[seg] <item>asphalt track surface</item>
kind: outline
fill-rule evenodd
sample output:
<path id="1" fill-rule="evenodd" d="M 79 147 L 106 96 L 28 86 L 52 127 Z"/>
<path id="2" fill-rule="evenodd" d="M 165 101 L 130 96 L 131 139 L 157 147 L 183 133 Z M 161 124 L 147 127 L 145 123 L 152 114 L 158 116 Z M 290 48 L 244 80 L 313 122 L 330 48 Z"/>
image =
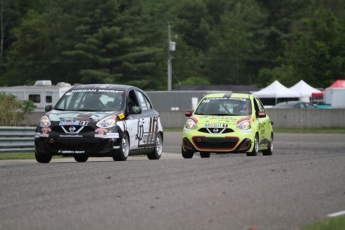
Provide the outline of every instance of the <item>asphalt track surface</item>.
<path id="1" fill-rule="evenodd" d="M 243 154 L 232 155 L 226 154 L 214 154 L 208 159 L 202 159 L 197 155 L 192 159 L 183 159 L 180 153 L 181 132 L 166 132 L 164 138 L 164 152 L 162 158 L 155 162 L 141 156 L 130 156 L 126 162 L 115 162 L 110 158 L 91 158 L 85 163 L 77 163 L 72 158 L 54 159 L 48 164 L 40 164 L 33 160 L 0 161 L 0 230 L 44 230 L 78 229 L 89 230 L 142 230 L 183 230 L 294 230 L 301 226 L 326 218 L 330 214 L 345 211 L 345 134 L 289 134 L 277 133 L 274 142 L 274 155 L 249 157 Z"/>

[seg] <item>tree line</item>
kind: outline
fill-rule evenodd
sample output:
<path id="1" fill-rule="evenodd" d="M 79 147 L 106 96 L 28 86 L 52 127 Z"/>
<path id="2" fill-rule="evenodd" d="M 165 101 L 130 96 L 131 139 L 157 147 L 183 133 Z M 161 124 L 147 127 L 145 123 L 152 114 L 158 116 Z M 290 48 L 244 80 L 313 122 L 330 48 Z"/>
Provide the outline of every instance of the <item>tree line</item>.
<path id="1" fill-rule="evenodd" d="M 171 28 L 171 40 L 176 42 L 176 50 L 172 52 L 172 82 L 173 88 L 181 84 L 186 85 L 198 84 L 211 85 L 231 84 L 240 85 L 254 84 L 262 88 L 276 80 L 289 87 L 302 79 L 314 87 L 321 88 L 327 87 L 337 79 L 345 79 L 345 0 L 150 0 L 0 0 L 0 86 L 31 85 L 37 80 L 50 79 L 55 84 L 59 82 L 67 82 L 72 84 L 103 83 L 130 84 L 148 90 L 167 90 L 168 22 Z"/>

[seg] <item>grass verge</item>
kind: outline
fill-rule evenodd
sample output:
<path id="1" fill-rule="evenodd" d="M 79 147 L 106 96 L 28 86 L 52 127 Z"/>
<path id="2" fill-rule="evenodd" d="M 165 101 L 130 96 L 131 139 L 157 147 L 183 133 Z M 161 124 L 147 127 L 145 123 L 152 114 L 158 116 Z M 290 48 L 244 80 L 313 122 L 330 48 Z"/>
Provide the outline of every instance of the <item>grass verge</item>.
<path id="1" fill-rule="evenodd" d="M 31 159 L 35 159 L 35 157 L 34 152 L 20 152 L 16 153 L 0 153 L 0 160 L 18 160 Z M 53 156 L 53 159 L 64 158 L 61 156 Z"/>
<path id="2" fill-rule="evenodd" d="M 345 229 L 345 216 L 340 216 L 338 217 L 328 218 L 324 220 L 316 222 L 312 224 L 301 227 L 299 230 L 341 230 Z"/>
<path id="3" fill-rule="evenodd" d="M 0 153 L 0 160 L 16 160 L 31 159 L 35 159 L 34 153 L 32 152 L 30 153 Z"/>

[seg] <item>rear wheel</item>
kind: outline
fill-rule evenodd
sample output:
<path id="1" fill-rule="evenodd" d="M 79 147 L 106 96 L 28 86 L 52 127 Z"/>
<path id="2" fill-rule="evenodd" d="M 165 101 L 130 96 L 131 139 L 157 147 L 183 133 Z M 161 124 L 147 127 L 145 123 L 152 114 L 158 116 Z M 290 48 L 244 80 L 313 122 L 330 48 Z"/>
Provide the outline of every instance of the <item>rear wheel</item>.
<path id="1" fill-rule="evenodd" d="M 247 156 L 257 156 L 259 149 L 259 144 L 258 135 L 256 134 L 255 136 L 253 146 L 254 144 L 253 149 L 251 152 L 247 152 Z"/>
<path id="2" fill-rule="evenodd" d="M 52 155 L 48 155 L 44 154 L 44 155 L 37 154 L 37 152 L 35 152 L 35 157 L 37 162 L 42 163 L 49 163 L 51 161 L 52 157 Z"/>
<path id="3" fill-rule="evenodd" d="M 264 156 L 272 155 L 273 153 L 273 133 L 271 133 L 269 144 L 269 145 L 267 150 L 263 150 L 262 152 Z"/>
<path id="4" fill-rule="evenodd" d="M 117 155 L 113 157 L 113 160 L 116 161 L 126 161 L 128 157 L 129 153 L 129 148 L 130 144 L 129 143 L 129 139 L 127 133 L 124 133 L 121 141 L 121 145 L 120 150 L 117 154 Z"/>
<path id="5" fill-rule="evenodd" d="M 194 152 L 188 151 L 183 149 L 183 148 L 182 146 L 181 150 L 183 158 L 188 159 L 192 158 L 194 154 Z"/>
<path id="6" fill-rule="evenodd" d="M 78 162 L 86 162 L 88 160 L 88 156 L 81 155 L 78 155 L 74 156 L 74 159 Z"/>
<path id="7" fill-rule="evenodd" d="M 162 151 L 163 143 L 162 134 L 160 133 L 158 133 L 156 139 L 155 147 L 153 151 L 147 154 L 148 159 L 152 160 L 156 160 L 160 159 L 161 155 L 162 155 Z"/>
<path id="8" fill-rule="evenodd" d="M 202 158 L 210 158 L 211 153 L 209 152 L 200 152 L 201 159 Z"/>

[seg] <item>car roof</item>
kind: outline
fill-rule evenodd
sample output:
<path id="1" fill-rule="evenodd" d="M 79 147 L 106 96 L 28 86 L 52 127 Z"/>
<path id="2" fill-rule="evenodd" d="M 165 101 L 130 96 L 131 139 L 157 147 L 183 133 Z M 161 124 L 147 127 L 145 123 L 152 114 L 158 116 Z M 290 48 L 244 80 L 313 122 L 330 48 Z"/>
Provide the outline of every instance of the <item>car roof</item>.
<path id="1" fill-rule="evenodd" d="M 285 102 L 278 103 L 280 104 L 295 104 L 300 103 L 304 103 L 306 102 L 298 101 L 289 101 Z"/>
<path id="2" fill-rule="evenodd" d="M 244 93 L 236 93 L 228 92 L 230 93 L 224 92 L 226 93 L 213 93 L 205 95 L 204 98 L 217 98 L 226 97 L 243 98 L 249 98 L 253 97 L 253 95 Z"/>
<path id="3" fill-rule="evenodd" d="M 283 102 L 278 103 L 273 107 L 293 107 L 295 104 L 302 103 L 301 101 L 285 101 Z"/>
<path id="4" fill-rule="evenodd" d="M 284 101 L 286 102 L 281 102 L 275 105 L 293 105 L 301 103 L 310 104 L 311 104 L 311 103 L 300 101 Z"/>
<path id="5" fill-rule="evenodd" d="M 85 84 L 81 85 L 78 85 L 72 88 L 75 89 L 97 89 L 114 90 L 122 90 L 126 91 L 131 88 L 135 88 L 138 89 L 137 87 L 129 85 L 113 84 Z"/>
<path id="6" fill-rule="evenodd" d="M 312 104 L 312 103 L 300 101 L 287 101 L 285 102 L 281 102 L 277 104 L 274 106 L 273 107 L 273 108 L 277 107 L 275 108 L 293 108 L 295 105 L 303 103 L 304 104 L 308 104 L 314 106 L 312 107 L 317 107 Z"/>

